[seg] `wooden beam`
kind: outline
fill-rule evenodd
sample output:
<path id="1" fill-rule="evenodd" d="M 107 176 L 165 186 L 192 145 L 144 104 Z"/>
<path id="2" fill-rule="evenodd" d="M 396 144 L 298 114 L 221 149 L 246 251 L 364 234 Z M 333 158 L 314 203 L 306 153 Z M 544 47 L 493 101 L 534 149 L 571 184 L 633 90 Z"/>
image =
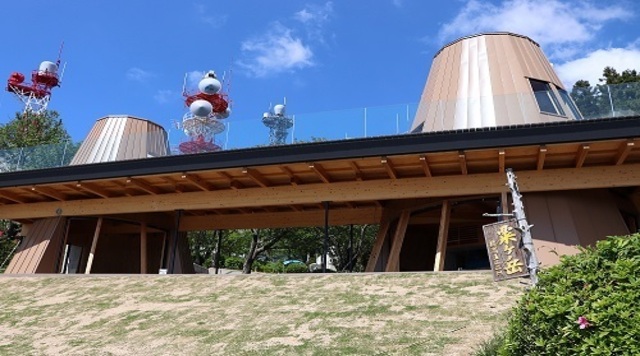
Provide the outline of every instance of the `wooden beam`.
<path id="1" fill-rule="evenodd" d="M 392 163 L 390 161 L 386 156 L 382 156 L 384 157 L 381 157 L 381 163 L 384 167 L 387 172 L 387 173 L 391 179 L 396 179 L 398 178 Z"/>
<path id="2" fill-rule="evenodd" d="M 131 184 L 151 194 L 156 195 L 162 194 L 162 191 L 158 188 L 147 183 L 139 179 L 131 178 L 127 178 L 126 181 L 127 184 Z"/>
<path id="3" fill-rule="evenodd" d="M 212 190 L 211 186 L 206 182 L 201 179 L 196 175 L 191 174 L 187 173 L 183 173 L 180 178 L 184 179 L 193 185 L 200 189 L 204 191 L 208 191 Z"/>
<path id="4" fill-rule="evenodd" d="M 103 222 L 103 218 L 99 217 L 97 221 L 96 228 L 94 232 L 94 234 L 90 251 L 85 271 L 85 274 L 90 274 L 95 254 L 97 246 L 99 236 L 101 231 L 101 227 Z"/>
<path id="5" fill-rule="evenodd" d="M 383 246 L 390 226 L 391 220 L 388 216 L 383 216 L 382 221 L 380 221 L 380 225 L 376 239 L 372 248 L 368 262 L 364 272 L 374 272 Z"/>
<path id="6" fill-rule="evenodd" d="M 615 165 L 619 165 L 623 164 L 631 150 L 634 148 L 635 144 L 633 140 L 628 140 L 621 145 L 620 149 L 619 149 L 615 159 Z"/>
<path id="7" fill-rule="evenodd" d="M 451 207 L 449 200 L 444 200 L 442 206 L 438 237 L 437 247 L 436 251 L 434 267 L 434 271 L 443 271 L 445 262 L 447 244 Z"/>
<path id="8" fill-rule="evenodd" d="M 143 222 L 140 226 L 140 274 L 148 274 L 147 267 L 148 250 L 147 243 L 147 225 Z"/>
<path id="9" fill-rule="evenodd" d="M 63 201 L 67 200 L 67 196 L 51 188 L 43 186 L 33 186 L 30 190 L 39 194 L 59 201 Z"/>
<path id="10" fill-rule="evenodd" d="M 76 182 L 76 187 L 80 189 L 88 192 L 103 198 L 110 198 L 111 196 L 112 195 L 105 190 L 97 186 L 92 183 L 82 182 L 78 182 L 77 184 Z"/>
<path id="11" fill-rule="evenodd" d="M 505 157 L 506 155 L 504 150 L 499 150 L 498 156 L 499 160 L 499 171 L 500 173 L 504 173 L 505 171 Z"/>
<path id="12" fill-rule="evenodd" d="M 353 170 L 354 170 L 355 178 L 358 181 L 362 181 L 362 173 L 356 162 L 352 161 L 349 161 L 349 163 Z"/>
<path id="13" fill-rule="evenodd" d="M 399 259 L 407 228 L 410 218 L 411 212 L 405 209 L 400 215 L 392 241 L 391 250 L 390 248 L 389 257 L 385 270 L 385 272 L 399 272 Z"/>
<path id="14" fill-rule="evenodd" d="M 578 150 L 576 161 L 576 168 L 581 168 L 583 165 L 586 159 L 590 146 L 588 145 L 582 145 Z"/>
<path id="15" fill-rule="evenodd" d="M 237 214 L 211 214 L 196 216 L 183 216 L 181 222 L 180 227 L 181 231 L 190 231 L 220 229 L 276 228 L 285 227 L 324 226 L 324 210 L 288 211 L 260 212 Z M 374 207 L 352 209 L 346 208 L 332 209 L 329 219 L 329 224 L 335 226 L 353 224 L 363 225 L 366 224 L 377 224 L 380 220 L 381 210 Z"/>
<path id="16" fill-rule="evenodd" d="M 248 176 L 249 177 L 260 186 L 263 187 L 268 187 L 271 185 L 269 181 L 264 178 L 257 170 L 250 168 L 246 168 L 245 166 L 242 171 L 244 175 Z"/>
<path id="17" fill-rule="evenodd" d="M 426 177 L 431 177 L 432 175 L 426 155 L 423 154 L 419 156 L 419 157 L 422 168 Z"/>
<path id="18" fill-rule="evenodd" d="M 464 152 L 460 150 L 458 154 L 460 166 L 461 168 L 461 172 L 463 175 L 467 175 L 468 173 L 466 158 L 466 156 Z"/>
<path id="19" fill-rule="evenodd" d="M 249 207 L 312 204 L 317 203 L 320 196 L 325 200 L 338 202 L 349 201 L 368 201 L 415 198 L 456 197 L 475 195 L 496 194 L 506 191 L 504 174 L 495 172 L 460 176 L 445 176 L 410 178 L 392 180 L 388 179 L 308 184 L 296 186 L 275 186 L 267 188 L 249 188 L 237 190 L 218 190 L 207 192 L 168 193 L 157 196 L 147 195 L 106 199 L 85 199 L 60 202 L 39 202 L 27 204 L 7 204 L 0 206 L 0 218 L 17 220 L 57 216 L 56 210 L 61 209 L 62 216 L 80 216 L 167 211 L 178 209 L 191 210 L 225 209 L 241 207 Z M 617 166 L 595 166 L 579 168 L 548 169 L 540 171 L 517 171 L 520 192 L 533 192 L 640 186 L 640 164 L 624 164 Z"/>
<path id="20" fill-rule="evenodd" d="M 320 178 L 324 183 L 331 183 L 329 176 L 326 171 L 320 164 L 314 163 L 309 163 L 309 168 L 313 170 Z"/>
<path id="21" fill-rule="evenodd" d="M 535 168 L 539 171 L 543 170 L 546 156 L 547 152 L 547 150 L 546 146 L 542 145 L 544 146 L 540 146 L 538 153 L 537 162 L 537 168 Z"/>
<path id="22" fill-rule="evenodd" d="M 21 203 L 19 204 L 27 203 L 27 200 L 24 199 L 20 197 L 16 194 L 8 191 L 0 191 L 0 197 L 12 201 L 16 203 Z"/>

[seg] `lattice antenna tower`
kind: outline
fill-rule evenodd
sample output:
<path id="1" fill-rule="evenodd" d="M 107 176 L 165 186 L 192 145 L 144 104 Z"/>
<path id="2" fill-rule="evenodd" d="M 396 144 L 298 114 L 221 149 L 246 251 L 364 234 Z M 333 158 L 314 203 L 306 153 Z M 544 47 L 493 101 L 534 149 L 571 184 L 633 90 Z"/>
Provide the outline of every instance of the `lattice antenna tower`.
<path id="1" fill-rule="evenodd" d="M 26 82 L 25 75 L 19 72 L 13 72 L 7 81 L 7 85 L 6 90 L 19 100 L 24 106 L 23 113 L 43 114 L 46 110 L 51 99 L 52 88 L 60 86 L 66 63 L 63 67 L 61 74 L 58 74 L 60 68 L 62 52 L 64 44 L 64 41 L 61 45 L 56 62 L 46 61 L 41 62 L 37 70 L 33 70 L 31 74 L 31 82 Z"/>
<path id="2" fill-rule="evenodd" d="M 269 128 L 269 145 L 281 145 L 285 144 L 289 131 L 293 125 L 293 118 L 286 116 L 286 97 L 285 97 L 282 104 L 277 104 L 267 112 L 263 113 L 262 121 L 265 126 Z"/>

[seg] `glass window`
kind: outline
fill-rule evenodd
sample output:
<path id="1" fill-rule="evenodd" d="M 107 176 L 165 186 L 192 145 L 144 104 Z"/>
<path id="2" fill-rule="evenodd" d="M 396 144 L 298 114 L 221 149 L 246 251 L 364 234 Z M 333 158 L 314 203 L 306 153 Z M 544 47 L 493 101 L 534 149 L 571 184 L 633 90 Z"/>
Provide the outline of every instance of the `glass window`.
<path id="1" fill-rule="evenodd" d="M 582 120 L 583 118 L 580 112 L 577 107 L 573 101 L 570 97 L 567 91 L 558 87 L 556 87 L 561 98 L 565 105 L 570 109 L 576 120 Z"/>
<path id="2" fill-rule="evenodd" d="M 540 110 L 543 113 L 547 113 L 555 115 L 560 115 L 564 116 L 565 114 L 549 84 L 549 83 L 542 81 L 533 79 L 529 79 L 534 94 Z"/>

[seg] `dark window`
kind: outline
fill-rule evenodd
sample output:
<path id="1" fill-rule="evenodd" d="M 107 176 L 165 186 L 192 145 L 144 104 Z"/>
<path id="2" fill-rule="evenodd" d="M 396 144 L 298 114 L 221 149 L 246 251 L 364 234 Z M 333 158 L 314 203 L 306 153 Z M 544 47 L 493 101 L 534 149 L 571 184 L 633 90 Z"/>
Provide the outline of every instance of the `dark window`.
<path id="1" fill-rule="evenodd" d="M 540 110 L 543 113 L 547 113 L 555 115 L 565 115 L 565 114 L 549 84 L 549 83 L 533 79 L 529 79 L 533 91 Z"/>
<path id="2" fill-rule="evenodd" d="M 424 122 L 423 122 L 416 127 L 416 128 L 411 131 L 411 133 L 421 133 L 423 129 L 424 125 Z"/>
<path id="3" fill-rule="evenodd" d="M 570 97 L 567 91 L 558 87 L 556 87 L 561 98 L 565 105 L 570 109 L 574 116 L 576 120 L 580 120 L 584 118 L 582 116 L 581 114 L 573 101 Z"/>

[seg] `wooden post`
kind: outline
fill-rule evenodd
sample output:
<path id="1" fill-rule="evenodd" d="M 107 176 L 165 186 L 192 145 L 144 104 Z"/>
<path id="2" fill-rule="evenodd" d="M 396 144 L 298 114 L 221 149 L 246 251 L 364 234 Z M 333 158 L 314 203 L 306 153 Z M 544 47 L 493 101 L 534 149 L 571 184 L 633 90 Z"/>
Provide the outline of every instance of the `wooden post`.
<path id="1" fill-rule="evenodd" d="M 162 241 L 162 246 L 160 256 L 160 262 L 159 267 L 160 269 L 164 268 L 166 244 L 167 240 L 167 232 L 165 231 L 163 232 Z"/>
<path id="2" fill-rule="evenodd" d="M 500 213 L 503 214 L 508 214 L 509 212 L 508 195 L 506 191 L 501 193 L 501 209 Z M 500 218 L 501 221 L 504 220 L 504 216 Z"/>
<path id="3" fill-rule="evenodd" d="M 144 222 L 141 223 L 140 242 L 140 274 L 147 274 L 147 259 L 148 255 L 147 242 L 147 224 Z"/>
<path id="4" fill-rule="evenodd" d="M 411 214 L 411 210 L 403 210 L 399 218 L 392 242 L 392 244 L 389 255 L 389 258 L 386 265 L 385 272 L 395 272 L 399 271 L 399 258 L 405 235 Z"/>
<path id="5" fill-rule="evenodd" d="M 99 217 L 97 223 L 93 238 L 89 256 L 88 257 L 87 265 L 85 270 L 85 274 L 90 274 L 96 249 L 98 240 L 100 234 L 101 226 L 103 222 L 103 217 Z"/>
<path id="6" fill-rule="evenodd" d="M 370 257 L 366 267 L 365 272 L 374 272 L 378 259 L 388 231 L 390 226 L 390 218 L 384 214 L 383 215 L 382 220 L 380 224 L 379 230 L 375 241 L 371 251 Z"/>
<path id="7" fill-rule="evenodd" d="M 442 206 L 440 222 L 438 238 L 437 247 L 434 266 L 434 271 L 444 271 L 444 266 L 446 253 L 448 234 L 451 208 L 449 200 L 444 200 Z"/>

